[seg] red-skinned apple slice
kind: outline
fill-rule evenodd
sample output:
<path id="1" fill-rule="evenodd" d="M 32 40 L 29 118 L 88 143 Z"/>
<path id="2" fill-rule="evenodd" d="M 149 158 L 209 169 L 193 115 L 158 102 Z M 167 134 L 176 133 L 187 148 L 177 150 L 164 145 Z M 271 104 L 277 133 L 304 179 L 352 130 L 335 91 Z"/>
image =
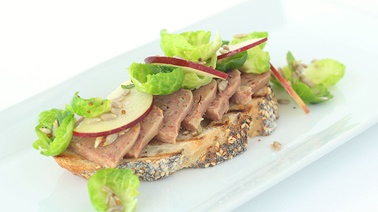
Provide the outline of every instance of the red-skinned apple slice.
<path id="1" fill-rule="evenodd" d="M 290 85 L 285 79 L 275 68 L 272 64 L 270 64 L 270 68 L 273 74 L 280 82 L 283 86 L 287 92 L 296 102 L 304 111 L 307 115 L 310 111 L 309 108 L 307 106 L 303 101 L 293 89 Z"/>
<path id="2" fill-rule="evenodd" d="M 161 65 L 167 65 L 171 66 L 180 67 L 190 71 L 195 72 L 200 75 L 205 76 L 210 76 L 216 78 L 227 79 L 228 75 L 227 73 L 222 72 L 210 67 L 197 63 L 182 59 L 173 57 L 159 56 L 153 56 L 145 58 L 145 63 Z"/>
<path id="3" fill-rule="evenodd" d="M 229 45 L 229 52 L 217 56 L 218 61 L 219 60 L 224 58 L 229 57 L 234 55 L 252 48 L 261 44 L 267 41 L 267 38 L 262 38 L 258 39 L 248 40 L 237 44 L 231 45 Z"/>
<path id="4" fill-rule="evenodd" d="M 150 94 L 138 92 L 135 88 L 131 88 L 128 94 L 124 95 L 125 90 L 120 86 L 108 96 L 108 99 L 114 99 L 121 98 L 122 108 L 114 108 L 118 110 L 117 117 L 113 119 L 109 120 L 99 120 L 99 117 L 91 118 L 84 118 L 73 131 L 73 135 L 79 137 L 96 137 L 105 136 L 123 131 L 128 129 L 135 125 L 144 119 L 148 115 L 151 110 L 153 106 L 153 96 Z M 124 84 L 131 84 L 128 82 Z"/>

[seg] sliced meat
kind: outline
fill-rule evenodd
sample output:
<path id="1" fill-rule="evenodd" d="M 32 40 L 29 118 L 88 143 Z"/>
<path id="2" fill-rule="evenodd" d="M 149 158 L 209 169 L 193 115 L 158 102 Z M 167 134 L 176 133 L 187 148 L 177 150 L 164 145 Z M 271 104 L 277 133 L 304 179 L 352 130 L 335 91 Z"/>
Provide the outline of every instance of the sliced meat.
<path id="1" fill-rule="evenodd" d="M 270 79 L 270 71 L 268 71 L 262 74 L 244 73 L 241 76 L 241 85 L 246 86 L 250 86 L 251 88 L 252 93 L 255 93 L 264 87 L 269 83 Z"/>
<path id="2" fill-rule="evenodd" d="M 270 73 L 269 71 L 262 74 L 258 74 L 246 73 L 241 74 L 241 81 L 239 89 L 236 92 L 231 98 L 230 101 L 236 104 L 241 104 L 245 105 L 246 104 L 250 101 L 252 100 L 252 95 L 253 95 L 263 88 L 269 83 L 270 77 Z"/>
<path id="3" fill-rule="evenodd" d="M 89 160 L 102 165 L 106 167 L 110 167 L 114 168 L 118 165 L 125 155 L 131 148 L 134 144 L 138 137 L 140 133 L 140 126 L 141 125 L 137 124 L 124 134 L 119 136 L 113 143 L 106 146 L 94 148 L 95 140 L 97 138 L 86 138 L 74 137 L 69 147 L 73 151 Z"/>
<path id="4" fill-rule="evenodd" d="M 159 108 L 155 106 L 154 105 L 150 113 L 140 122 L 140 126 L 141 128 L 139 136 L 135 143 L 130 150 L 126 155 L 126 157 L 131 158 L 137 158 L 139 157 L 142 150 L 149 142 L 153 137 L 157 135 L 162 126 L 163 122 L 163 111 Z"/>
<path id="5" fill-rule="evenodd" d="M 248 102 L 252 100 L 252 94 L 253 96 L 252 88 L 250 86 L 240 85 L 240 86 L 235 93 L 231 98 L 230 101 L 236 104 L 240 104 L 244 105 L 248 103 Z"/>
<path id="6" fill-rule="evenodd" d="M 240 85 L 241 80 L 240 75 L 240 71 L 236 70 L 231 70 L 233 71 L 228 72 L 228 76 L 227 80 L 228 84 L 226 88 L 222 91 L 219 91 L 217 95 L 215 100 L 211 103 L 205 114 L 205 117 L 210 119 L 213 120 L 220 120 L 227 111 L 229 107 L 229 100 L 231 96 L 235 94 Z"/>
<path id="7" fill-rule="evenodd" d="M 215 100 L 217 91 L 217 83 L 214 79 L 210 83 L 197 89 L 192 92 L 193 94 L 193 104 L 188 114 L 185 118 L 181 124 L 184 128 L 192 132 L 200 132 L 201 130 L 201 121 L 203 120 L 203 116 L 210 104 Z"/>
<path id="8" fill-rule="evenodd" d="M 184 89 L 180 89 L 180 90 L 171 94 L 167 95 L 155 96 L 154 99 L 154 105 L 158 107 L 163 110 L 163 114 L 164 116 L 163 121 L 163 125 L 157 136 L 155 138 L 163 142 L 170 143 L 176 143 L 176 139 L 181 125 L 181 123 L 188 113 L 193 103 L 193 95 L 191 91 Z"/>

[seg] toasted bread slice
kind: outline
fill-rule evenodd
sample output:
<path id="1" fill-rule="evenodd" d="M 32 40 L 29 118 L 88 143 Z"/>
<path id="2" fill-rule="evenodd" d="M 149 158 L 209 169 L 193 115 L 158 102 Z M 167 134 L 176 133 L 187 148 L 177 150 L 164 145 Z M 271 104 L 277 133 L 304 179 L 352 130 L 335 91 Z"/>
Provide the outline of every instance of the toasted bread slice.
<path id="1" fill-rule="evenodd" d="M 266 136 L 272 133 L 276 125 L 276 120 L 278 116 L 277 104 L 271 87 L 267 86 L 264 91 L 261 92 L 246 105 L 232 105 L 228 111 L 220 121 L 210 121 L 205 125 L 200 133 L 195 135 L 186 131 L 180 133 L 175 144 L 165 143 L 159 142 L 155 140 L 151 141 L 143 150 L 140 157 L 136 159 L 125 159 L 116 167 L 126 169 L 132 169 L 137 176 L 142 180 L 147 181 L 153 181 L 170 175 L 181 169 L 188 168 L 205 168 L 213 166 L 228 160 L 246 151 L 248 144 L 248 137 L 261 136 Z M 64 168 L 76 175 L 82 176 L 87 179 L 96 171 L 104 168 L 103 166 L 87 160 L 83 157 L 67 149 L 64 153 L 54 157 L 57 163 Z"/>

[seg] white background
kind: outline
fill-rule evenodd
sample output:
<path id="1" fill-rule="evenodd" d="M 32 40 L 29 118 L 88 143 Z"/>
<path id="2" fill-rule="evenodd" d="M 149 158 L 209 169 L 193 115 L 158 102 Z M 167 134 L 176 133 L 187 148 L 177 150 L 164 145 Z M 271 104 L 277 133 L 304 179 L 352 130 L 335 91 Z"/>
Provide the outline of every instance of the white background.
<path id="1" fill-rule="evenodd" d="M 160 30 L 165 28 L 171 32 L 176 31 L 226 9 L 240 1 L 236 0 L 230 1 L 206 1 L 194 0 L 179 3 L 173 0 L 155 1 L 146 1 L 140 0 L 131 2 L 121 0 L 109 1 L 89 0 L 79 1 L 54 1 L 42 0 L 30 1 L 24 0 L 6 1 L 0 0 L 0 90 L 1 94 L 0 105 L 1 110 L 52 87 L 75 75 L 109 59 L 142 45 L 158 39 Z"/>
<path id="2" fill-rule="evenodd" d="M 0 111 L 48 89 L 106 60 L 144 44 L 158 39 L 160 30 L 165 28 L 171 31 L 176 31 L 235 5 L 241 1 L 171 1 L 167 0 L 153 1 L 144 1 L 140 0 L 130 3 L 126 1 L 46 1 L 40 0 L 32 1 L 0 1 Z M 285 180 L 239 208 L 238 211 L 314 211 L 378 211 L 378 158 L 375 153 L 378 149 L 377 141 L 378 135 L 376 125 L 318 161 Z M 378 19 L 378 4 L 371 1 L 358 1 L 358 4 L 350 0 L 339 1 L 362 12 L 374 16 Z M 310 8 L 297 8 L 302 11 Z"/>

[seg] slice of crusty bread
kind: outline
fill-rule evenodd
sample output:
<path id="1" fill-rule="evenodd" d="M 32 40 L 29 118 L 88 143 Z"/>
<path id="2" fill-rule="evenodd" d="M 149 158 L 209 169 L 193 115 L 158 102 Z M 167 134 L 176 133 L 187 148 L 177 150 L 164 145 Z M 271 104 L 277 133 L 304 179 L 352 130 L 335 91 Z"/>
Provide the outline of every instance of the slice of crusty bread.
<path id="1" fill-rule="evenodd" d="M 151 181 L 166 177 L 181 169 L 188 168 L 204 168 L 214 166 L 232 158 L 246 151 L 248 143 L 248 137 L 261 136 L 266 136 L 272 133 L 276 125 L 276 120 L 278 116 L 277 104 L 271 87 L 269 85 L 263 90 L 246 105 L 232 105 L 222 120 L 209 122 L 203 127 L 203 131 L 199 134 L 195 135 L 185 131 L 181 132 L 175 144 L 164 143 L 152 140 L 143 150 L 139 159 L 124 159 L 117 168 L 132 169 L 141 180 L 147 181 Z M 59 165 L 76 175 L 82 176 L 87 179 L 95 172 L 105 167 L 87 160 L 83 157 L 67 149 L 63 154 L 53 157 Z"/>

